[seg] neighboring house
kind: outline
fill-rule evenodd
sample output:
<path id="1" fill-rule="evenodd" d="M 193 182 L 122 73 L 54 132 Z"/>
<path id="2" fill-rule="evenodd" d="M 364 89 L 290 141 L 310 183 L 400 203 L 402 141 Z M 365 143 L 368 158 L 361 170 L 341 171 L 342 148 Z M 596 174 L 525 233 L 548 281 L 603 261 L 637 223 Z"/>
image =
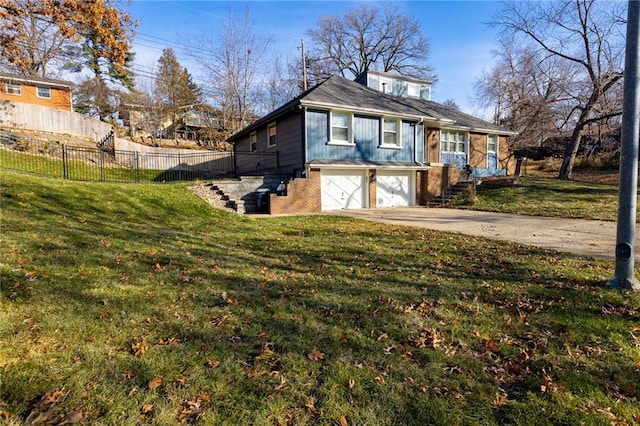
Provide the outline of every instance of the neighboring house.
<path id="1" fill-rule="evenodd" d="M 369 71 L 353 81 L 337 76 L 332 77 L 255 122 L 228 139 L 235 147 L 235 152 L 277 153 L 280 173 L 294 177 L 288 184 L 286 197 L 271 195 L 270 213 L 322 211 L 326 210 L 425 205 L 430 198 L 440 195 L 446 188 L 466 178 L 463 168 L 469 163 L 478 177 L 505 175 L 509 165 L 508 139 L 511 133 L 492 124 L 429 100 L 431 83 L 384 73 Z M 250 165 L 239 164 L 237 174 L 250 173 Z"/>
<path id="2" fill-rule="evenodd" d="M 6 100 L 16 102 L 26 103 L 49 107 L 63 110 L 72 111 L 72 91 L 73 83 L 60 80 L 47 79 L 41 78 L 30 78 L 7 74 L 0 73 L 0 100 Z"/>

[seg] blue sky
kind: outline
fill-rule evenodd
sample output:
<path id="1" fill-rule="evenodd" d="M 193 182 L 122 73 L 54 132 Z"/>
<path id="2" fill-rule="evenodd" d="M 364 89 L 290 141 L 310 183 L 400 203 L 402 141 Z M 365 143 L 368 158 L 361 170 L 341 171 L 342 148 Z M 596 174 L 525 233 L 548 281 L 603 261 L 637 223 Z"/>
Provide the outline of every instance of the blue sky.
<path id="1" fill-rule="evenodd" d="M 471 101 L 474 83 L 483 70 L 489 70 L 493 62 L 492 50 L 496 45 L 496 31 L 485 25 L 500 6 L 495 1 L 389 1 L 383 2 L 331 1 L 230 1 L 134 0 L 129 8 L 130 15 L 139 22 L 133 48 L 136 53 L 136 69 L 141 71 L 148 70 L 155 64 L 164 47 L 171 47 L 175 50 L 179 60 L 197 80 L 199 71 L 191 59 L 181 51 L 181 47 L 189 43 L 189 39 L 204 33 L 216 38 L 220 28 L 227 20 L 230 8 L 239 17 L 246 6 L 254 23 L 254 31 L 270 35 L 274 41 L 271 48 L 286 57 L 299 55 L 300 40 L 304 38 L 309 45 L 307 30 L 315 26 L 320 17 L 327 14 L 339 14 L 361 3 L 383 6 L 389 4 L 395 6 L 405 14 L 417 18 L 430 44 L 430 62 L 439 77 L 433 88 L 432 99 L 439 102 L 452 98 L 465 112 L 481 114 Z"/>

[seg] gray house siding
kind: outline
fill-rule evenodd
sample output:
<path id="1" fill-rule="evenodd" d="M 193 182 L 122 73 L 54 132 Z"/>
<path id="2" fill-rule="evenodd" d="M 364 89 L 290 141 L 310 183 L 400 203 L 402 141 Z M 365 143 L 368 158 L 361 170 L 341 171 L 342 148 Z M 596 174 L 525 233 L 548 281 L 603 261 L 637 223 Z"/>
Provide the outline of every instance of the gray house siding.
<path id="1" fill-rule="evenodd" d="M 266 152 L 274 151 L 278 151 L 280 169 L 280 173 L 295 175 L 296 171 L 300 171 L 304 170 L 304 161 L 302 157 L 303 134 L 301 124 L 300 126 L 302 112 L 297 111 L 282 117 L 276 121 L 277 131 L 277 139 L 276 146 L 272 147 L 266 148 Z M 265 147 L 266 145 L 266 128 L 265 131 Z"/>
<path id="2" fill-rule="evenodd" d="M 256 135 L 256 152 L 250 155 L 250 137 L 253 132 L 247 133 L 235 141 L 235 150 L 238 154 L 236 158 L 237 174 L 254 174 L 261 169 L 274 173 L 276 157 L 268 154 L 277 153 L 278 167 L 278 173 L 294 175 L 296 171 L 303 170 L 304 166 L 302 156 L 302 135 L 300 123 L 302 113 L 294 112 L 268 123 L 254 130 Z M 272 123 L 276 123 L 276 146 L 268 146 L 267 128 Z M 260 155 L 265 152 L 267 155 Z"/>
<path id="3" fill-rule="evenodd" d="M 332 160 L 355 160 L 381 162 L 410 162 L 416 159 L 421 160 L 423 155 L 423 143 L 414 144 L 414 140 L 422 141 L 423 135 L 422 125 L 418 123 L 402 122 L 402 145 L 400 149 L 380 148 L 381 134 L 381 117 L 354 115 L 352 126 L 354 146 L 329 145 L 329 111 L 315 110 L 308 110 L 307 115 L 307 160 L 311 161 L 315 159 Z M 414 146 L 419 149 L 418 156 L 414 157 Z"/>

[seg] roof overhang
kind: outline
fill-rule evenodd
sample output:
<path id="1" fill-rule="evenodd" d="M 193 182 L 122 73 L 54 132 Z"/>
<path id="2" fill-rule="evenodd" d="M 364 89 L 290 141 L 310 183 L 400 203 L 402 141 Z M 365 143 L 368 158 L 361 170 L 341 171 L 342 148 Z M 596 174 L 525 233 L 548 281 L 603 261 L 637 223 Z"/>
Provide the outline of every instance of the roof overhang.
<path id="1" fill-rule="evenodd" d="M 21 83 L 25 83 L 37 85 L 50 87 L 67 89 L 72 90 L 73 86 L 73 83 L 62 81 L 56 80 L 40 79 L 28 78 L 16 76 L 12 76 L 4 74 L 0 74 L 0 81 Z"/>
<path id="2" fill-rule="evenodd" d="M 317 102 L 302 100 L 300 103 L 302 107 L 324 109 L 347 111 L 353 112 L 358 114 L 369 115 L 390 116 L 415 121 L 443 121 L 440 119 L 422 115 L 410 114 L 406 114 L 390 110 L 383 110 L 367 108 L 363 108 L 342 104 L 337 104 L 322 102 Z"/>
<path id="3" fill-rule="evenodd" d="M 379 162 L 371 161 L 349 160 L 313 160 L 307 163 L 307 166 L 315 168 L 328 169 L 361 169 L 406 170 L 429 170 L 430 165 L 412 162 Z"/>

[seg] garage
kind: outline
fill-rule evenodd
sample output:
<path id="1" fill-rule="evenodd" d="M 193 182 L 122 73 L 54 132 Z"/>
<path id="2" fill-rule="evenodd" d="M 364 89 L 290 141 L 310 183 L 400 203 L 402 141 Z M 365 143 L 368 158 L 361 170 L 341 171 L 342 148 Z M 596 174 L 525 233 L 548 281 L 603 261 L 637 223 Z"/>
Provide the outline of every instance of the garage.
<path id="1" fill-rule="evenodd" d="M 376 207 L 381 208 L 390 207 L 409 206 L 414 204 L 414 193 L 415 171 L 378 170 L 376 178 Z"/>
<path id="2" fill-rule="evenodd" d="M 321 206 L 322 210 L 358 209 L 363 208 L 366 199 L 365 194 L 365 170 L 322 170 L 321 175 Z"/>

